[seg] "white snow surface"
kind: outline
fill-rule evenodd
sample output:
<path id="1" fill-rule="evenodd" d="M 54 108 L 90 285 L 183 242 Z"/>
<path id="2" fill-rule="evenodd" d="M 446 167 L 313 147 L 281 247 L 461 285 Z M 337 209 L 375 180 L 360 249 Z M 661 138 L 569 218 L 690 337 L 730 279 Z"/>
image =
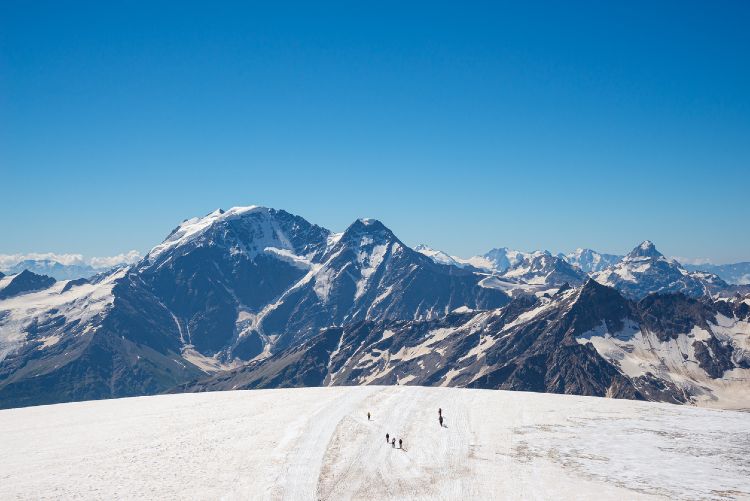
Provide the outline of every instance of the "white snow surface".
<path id="1" fill-rule="evenodd" d="M 3 446 L 0 456 L 0 497 L 8 499 L 430 499 L 747 499 L 750 495 L 750 420 L 747 413 L 588 397 L 468 389 L 372 386 L 198 393 L 85 402 L 0 411 Z M 405 440 L 403 449 L 385 444 L 385 434 Z M 437 425 L 437 408 L 442 408 L 447 427 Z"/>
<path id="2" fill-rule="evenodd" d="M 62 291 L 69 281 L 58 281 L 48 288 L 38 291 L 22 294 L 0 301 L 0 361 L 22 345 L 28 339 L 27 327 L 33 322 L 43 323 L 59 316 L 65 317 L 65 324 L 78 320 L 80 326 L 84 326 L 84 332 L 91 327 L 87 324 L 97 315 L 106 310 L 113 302 L 112 290 L 117 280 L 123 277 L 128 270 L 124 268 L 112 272 L 97 283 L 87 283 Z M 55 335 L 44 339 L 44 346 L 51 346 L 59 342 L 61 334 L 57 330 Z"/>

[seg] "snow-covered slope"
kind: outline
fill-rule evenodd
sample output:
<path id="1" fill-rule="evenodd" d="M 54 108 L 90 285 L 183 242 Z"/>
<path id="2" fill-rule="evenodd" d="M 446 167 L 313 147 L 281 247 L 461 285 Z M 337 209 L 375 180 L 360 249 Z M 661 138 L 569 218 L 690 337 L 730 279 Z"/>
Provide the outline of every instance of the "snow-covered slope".
<path id="1" fill-rule="evenodd" d="M 744 499 L 750 497 L 748 469 L 750 421 L 745 413 L 582 397 L 499 391 L 406 387 L 350 387 L 187 394 L 67 404 L 0 411 L 3 446 L 0 463 L 2 497 L 10 499 L 69 498 L 84 499 L 532 499 Z M 403 449 L 385 444 L 385 434 L 404 439 Z M 442 408 L 446 426 L 441 428 L 437 421 L 437 408 Z"/>
<path id="2" fill-rule="evenodd" d="M 414 247 L 414 250 L 430 258 L 435 262 L 439 264 L 450 265 L 460 267 L 466 266 L 465 260 L 451 256 L 443 251 L 433 249 L 424 244 L 420 244 Z"/>
<path id="3" fill-rule="evenodd" d="M 39 291 L 31 291 L 0 300 L 0 363 L 10 353 L 26 343 L 33 344 L 35 348 L 46 348 L 58 344 L 67 333 L 67 338 L 76 333 L 82 333 L 92 329 L 91 321 L 111 306 L 113 300 L 112 289 L 115 281 L 125 273 L 121 271 L 104 277 L 95 284 L 85 283 L 78 286 L 72 281 L 51 282 L 52 286 Z M 20 277 L 31 272 L 26 271 L 14 277 Z"/>

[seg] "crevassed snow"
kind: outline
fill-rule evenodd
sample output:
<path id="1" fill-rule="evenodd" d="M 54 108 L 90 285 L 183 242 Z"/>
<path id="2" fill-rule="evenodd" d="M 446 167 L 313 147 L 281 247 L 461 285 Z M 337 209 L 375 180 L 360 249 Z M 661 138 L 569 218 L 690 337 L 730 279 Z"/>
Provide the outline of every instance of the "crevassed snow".
<path id="1" fill-rule="evenodd" d="M 66 498 L 87 499 L 479 499 L 742 499 L 750 497 L 748 469 L 750 422 L 746 413 L 620 400 L 518 392 L 437 388 L 372 386 L 223 392 L 173 395 L 66 404 L 0 411 L 0 427 L 3 431 L 3 453 L 0 457 L 3 497 L 10 499 Z M 404 440 L 403 450 L 385 444 L 385 433 Z M 437 408 L 442 408 L 447 428 L 437 425 Z"/>

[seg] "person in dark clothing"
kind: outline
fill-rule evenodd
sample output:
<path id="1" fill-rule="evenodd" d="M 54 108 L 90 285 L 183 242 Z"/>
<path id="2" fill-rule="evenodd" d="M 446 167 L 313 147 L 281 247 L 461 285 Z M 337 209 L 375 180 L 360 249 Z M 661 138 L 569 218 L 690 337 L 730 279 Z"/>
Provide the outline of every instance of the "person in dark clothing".
<path id="1" fill-rule="evenodd" d="M 386 443 L 389 443 L 390 439 L 389 438 L 389 433 L 386 433 Z"/>
<path id="2" fill-rule="evenodd" d="M 392 448 L 395 448 L 395 439 L 396 441 L 395 437 L 393 438 L 392 439 L 392 443 L 391 441 Z"/>
<path id="3" fill-rule="evenodd" d="M 443 426 L 443 418 L 441 414 L 439 417 L 439 423 L 442 428 Z"/>
<path id="4" fill-rule="evenodd" d="M 399 439 L 399 449 L 402 449 L 402 441 L 403 443 L 402 439 Z"/>
<path id="5" fill-rule="evenodd" d="M 367 413 L 368 421 L 369 421 L 371 417 L 370 412 Z"/>
<path id="6" fill-rule="evenodd" d="M 442 416 L 442 408 L 439 408 L 439 416 Z"/>

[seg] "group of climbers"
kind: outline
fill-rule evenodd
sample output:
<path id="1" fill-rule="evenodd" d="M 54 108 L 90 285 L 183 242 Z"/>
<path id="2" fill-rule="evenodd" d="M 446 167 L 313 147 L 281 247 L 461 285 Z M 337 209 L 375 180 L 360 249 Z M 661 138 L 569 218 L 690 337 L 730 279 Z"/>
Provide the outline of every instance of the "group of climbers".
<path id="1" fill-rule="evenodd" d="M 386 432 L 385 436 L 387 444 L 390 444 L 394 449 L 396 446 L 396 440 L 395 436 L 391 437 L 390 433 Z M 442 414 L 442 408 L 438 408 L 438 419 L 440 427 L 444 427 L 444 418 Z M 403 439 L 399 437 L 398 442 L 398 448 L 403 450 Z M 368 410 L 367 415 L 368 422 L 371 420 L 371 414 Z"/>

